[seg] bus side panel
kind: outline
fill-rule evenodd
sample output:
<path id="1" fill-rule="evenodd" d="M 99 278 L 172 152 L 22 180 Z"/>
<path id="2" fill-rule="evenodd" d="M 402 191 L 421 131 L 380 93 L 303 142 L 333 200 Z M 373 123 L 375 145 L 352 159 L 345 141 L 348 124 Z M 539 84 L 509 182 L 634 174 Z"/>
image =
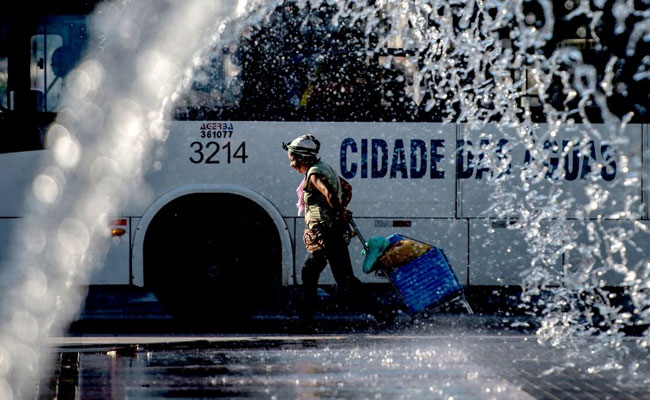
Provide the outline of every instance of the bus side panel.
<path id="1" fill-rule="evenodd" d="M 643 244 L 650 243 L 650 221 L 611 221 L 592 222 L 590 227 L 575 220 L 572 225 L 577 234 L 576 241 L 579 245 L 592 247 L 588 257 L 580 256 L 577 249 L 567 253 L 565 258 L 566 270 L 570 280 L 594 282 L 607 286 L 631 286 L 635 279 L 647 276 L 649 270 L 648 259 L 648 248 Z M 622 258 L 620 252 L 615 252 L 614 248 L 620 239 L 626 247 L 625 259 Z M 589 229 L 594 229 L 596 234 L 589 235 Z M 629 238 L 637 245 L 630 247 Z"/>
<path id="2" fill-rule="evenodd" d="M 152 190 L 151 198 L 157 198 L 180 186 L 209 183 L 234 184 L 249 188 L 264 196 L 285 216 L 296 216 L 296 189 L 303 178 L 290 168 L 286 152 L 280 146 L 300 135 L 311 131 L 321 142 L 320 156 L 353 185 L 353 197 L 349 208 L 359 217 L 403 217 L 451 218 L 455 212 L 455 186 L 453 160 L 455 141 L 455 126 L 439 124 L 343 123 L 263 122 L 223 122 L 177 121 L 170 123 L 170 135 L 155 160 L 159 168 L 148 175 L 147 182 Z M 134 200 L 126 210 L 128 215 L 142 215 L 148 204 Z"/>
<path id="3" fill-rule="evenodd" d="M 604 125 L 594 125 L 599 134 L 590 133 L 590 138 L 581 150 L 577 146 L 562 153 L 562 147 L 567 143 L 579 143 L 583 138 L 583 126 L 558 132 L 556 137 L 545 142 L 548 153 L 544 154 L 546 168 L 565 168 L 566 175 L 559 175 L 557 187 L 565 192 L 559 200 L 574 198 L 576 204 L 568 209 L 568 218 L 580 217 L 579 211 L 584 211 L 587 204 L 595 199 L 595 195 L 586 192 L 590 182 L 588 171 L 595 172 L 596 184 L 610 192 L 607 201 L 596 210 L 584 215 L 593 220 L 597 217 L 632 219 L 642 217 L 644 212 L 641 206 L 641 183 L 632 179 L 641 177 L 642 125 L 629 125 L 624 132 L 630 143 L 615 154 L 614 145 L 608 140 L 611 136 Z M 460 215 L 473 219 L 470 228 L 470 283 L 480 285 L 498 285 L 521 284 L 521 272 L 530 267 L 532 259 L 520 230 L 512 230 L 509 221 L 485 220 L 496 216 L 489 208 L 494 201 L 488 197 L 495 190 L 487 180 L 491 171 L 483 171 L 479 176 L 480 143 L 479 132 L 471 132 L 461 139 L 473 142 L 469 151 L 476 153 L 471 156 L 464 152 L 464 160 L 460 160 Z M 549 182 L 532 183 L 529 191 L 522 191 L 520 187 L 523 183 L 520 176 L 524 163 L 532 157 L 519 143 L 512 150 L 512 178 L 504 183 L 505 192 L 519 196 L 514 202 L 517 207 L 526 206 L 531 212 L 535 205 L 545 204 L 543 198 L 538 198 L 527 204 L 523 197 L 537 192 L 537 196 L 550 194 L 551 186 Z M 508 137 L 511 133 L 501 133 L 493 126 L 488 126 L 482 132 L 495 135 L 489 139 L 493 142 Z M 561 257 L 553 261 L 554 267 L 548 270 L 548 274 L 561 274 L 563 261 Z M 621 151 L 629 161 L 626 169 L 622 162 Z M 634 215 L 616 214 L 625 211 L 627 206 Z M 608 223 L 598 222 L 599 229 L 605 229 Z M 617 279 L 611 282 L 607 279 L 606 284 L 614 284 L 621 281 Z M 558 213 L 566 207 L 558 206 Z M 555 221 L 550 219 L 546 223 L 551 225 Z M 473 165 L 468 162 L 468 158 L 473 158 Z M 542 227 L 542 234 L 549 231 Z M 547 128 L 542 125 L 539 129 Z"/>
<path id="4" fill-rule="evenodd" d="M 507 222 L 502 220 L 470 219 L 469 224 L 469 238 L 470 246 L 469 259 L 470 268 L 469 284 L 474 285 L 521 285 L 523 278 L 520 274 L 530 267 L 532 259 L 527 250 L 528 246 L 520 229 L 510 229 Z M 554 265 L 554 270 L 561 271 L 561 258 Z"/>
<path id="5" fill-rule="evenodd" d="M 465 221 L 452 219 L 380 219 L 358 218 L 355 221 L 364 238 L 368 240 L 371 236 L 382 236 L 386 237 L 394 233 L 399 233 L 417 240 L 428 243 L 443 250 L 460 283 L 464 285 L 467 281 L 467 227 Z M 382 276 L 377 276 L 373 273 L 369 274 L 364 273 L 362 268 L 365 257 L 362 253 L 363 248 L 358 238 L 353 236 L 349 248 L 354 274 L 364 282 L 375 283 L 388 281 Z M 301 269 L 307 253 L 303 245 L 300 234 L 296 236 L 299 244 L 296 247 L 296 266 L 298 282 L 302 282 L 301 277 Z M 330 268 L 326 268 L 322 274 L 319 283 L 324 284 L 335 284 Z M 301 232 L 305 229 L 303 219 L 297 219 L 297 232 Z M 405 224 L 411 225 L 406 228 Z"/>
<path id="6" fill-rule="evenodd" d="M 595 195 L 584 191 L 593 178 L 598 186 L 609 191 L 609 196 L 605 204 L 587 216 L 594 219 L 599 216 L 608 217 L 618 212 L 624 211 L 629 197 L 637 197 L 633 211 L 639 212 L 642 191 L 640 181 L 629 185 L 629 177 L 640 177 L 643 171 L 641 167 L 642 147 L 642 125 L 627 125 L 624 134 L 630 143 L 618 150 L 610 140 L 611 135 L 606 126 L 601 124 L 594 124 L 597 133 L 589 133 L 589 140 L 583 142 L 582 149 L 578 144 L 583 141 L 585 126 L 579 124 L 573 129 L 564 129 L 559 131 L 554 138 L 547 136 L 542 144 L 537 144 L 538 148 L 544 146 L 548 151 L 539 154 L 548 171 L 557 171 L 557 187 L 565 192 L 558 201 L 572 197 L 577 201 L 569 210 L 569 217 L 580 217 L 579 213 L 594 199 Z M 487 154 L 481 154 L 481 150 L 488 140 L 491 146 L 504 139 L 513 144 L 514 132 L 499 132 L 494 125 L 490 125 L 479 131 L 464 132 L 460 136 L 459 142 L 466 144 L 471 142 L 459 158 L 460 216 L 472 218 L 497 216 L 489 208 L 497 200 L 489 198 L 494 192 L 494 186 L 488 181 L 493 172 L 480 165 L 481 157 L 487 158 Z M 511 149 L 511 165 L 509 178 L 499 183 L 507 193 L 519 195 L 514 201 L 517 207 L 529 201 L 523 197 L 536 191 L 538 195 L 548 195 L 551 191 L 551 185 L 546 178 L 534 183 L 532 177 L 526 181 L 532 184 L 526 193 L 521 188 L 524 183 L 520 176 L 525 164 L 535 158 L 535 154 L 527 150 L 520 139 Z M 629 161 L 627 169 L 622 164 L 622 152 Z M 538 132 L 546 132 L 547 125 L 539 124 Z M 535 203 L 545 204 L 546 199 L 536 198 Z M 575 146 L 569 149 L 566 145 L 571 143 Z"/>
<path id="7" fill-rule="evenodd" d="M 127 232 L 121 236 L 111 237 L 107 252 L 101 264 L 92 272 L 89 282 L 92 284 L 101 285 L 130 284 L 130 247 L 131 225 L 129 219 L 119 219 L 127 222 L 126 225 L 118 225 Z"/>
<path id="8" fill-rule="evenodd" d="M 133 217 L 128 219 L 130 220 L 129 225 L 134 228 L 130 230 L 130 244 L 129 265 L 130 263 L 129 272 L 129 280 L 130 284 L 138 286 L 144 286 L 144 275 L 141 269 L 134 266 L 135 255 L 134 246 L 135 241 L 135 237 L 137 233 L 137 228 L 140 224 L 141 218 L 137 217 Z M 143 266 L 142 260 L 136 265 Z"/>
<path id="9" fill-rule="evenodd" d="M 455 126 L 435 123 L 321 123 L 309 129 L 320 139 L 322 145 L 321 158 L 332 165 L 353 187 L 353 197 L 349 207 L 358 217 L 369 217 L 449 218 L 454 217 L 455 182 L 454 178 L 453 159 L 455 144 Z"/>
<path id="10" fill-rule="evenodd" d="M 125 207 L 125 215 L 142 215 L 149 206 L 151 199 L 157 199 L 179 187 L 210 184 L 232 184 L 250 189 L 268 199 L 286 219 L 297 216 L 296 203 L 296 190 L 303 177 L 290 167 L 287 153 L 281 147 L 303 133 L 313 133 L 321 142 L 320 156 L 353 185 L 353 197 L 349 207 L 359 219 L 372 218 L 455 218 L 456 183 L 454 177 L 453 157 L 455 147 L 456 127 L 450 124 L 416 123 L 260 122 L 238 122 L 174 121 L 169 124 L 169 137 L 155 152 L 154 169 L 147 175 L 148 196 L 133 197 Z M 294 236 L 296 281 L 290 278 L 288 283 L 300 282 L 299 275 L 305 254 L 302 242 L 303 221 L 300 216 Z M 134 282 L 141 282 L 138 271 L 134 271 Z M 284 271 L 282 276 L 291 277 L 295 271 Z M 213 209 L 211 213 L 230 212 L 226 210 Z M 466 269 L 465 257 L 460 257 L 463 261 L 462 271 Z M 355 262 L 360 272 L 361 263 Z M 137 259 L 133 265 L 142 265 Z M 351 251 L 358 254 L 361 248 Z"/>
<path id="11" fill-rule="evenodd" d="M 23 216 L 25 209 L 25 196 L 31 188 L 39 166 L 48 158 L 42 158 L 49 155 L 49 151 L 27 151 L 25 152 L 8 153 L 0 155 L 0 189 L 2 192 L 2 201 L 0 201 L 0 217 L 12 217 Z"/>
<path id="12" fill-rule="evenodd" d="M 595 250 L 588 252 L 594 256 L 592 260 L 579 256 L 578 250 L 570 251 L 556 259 L 551 268 L 545 267 L 541 268 L 549 275 L 548 283 L 559 283 L 566 280 L 574 282 L 581 281 L 598 281 L 605 286 L 619 286 L 624 284 L 625 273 L 628 269 L 633 272 L 630 277 L 640 276 L 647 268 L 647 250 L 642 245 L 628 246 L 625 261 L 617 254 L 612 254 L 603 243 L 613 243 L 612 239 L 623 239 L 630 234 L 635 244 L 646 243 L 650 240 L 650 233 L 634 226 L 641 223 L 647 231 L 650 227 L 649 222 L 615 221 L 589 222 L 571 221 L 569 225 L 576 235 L 573 239 L 581 246 L 595 246 L 600 255 Z M 528 247 L 520 230 L 507 228 L 505 221 L 471 220 L 470 225 L 470 285 L 521 285 L 524 278 L 521 273 L 531 269 L 531 256 L 527 251 Z M 589 239 L 587 224 L 591 224 L 602 240 L 606 234 L 613 237 L 599 243 Z"/>
<path id="13" fill-rule="evenodd" d="M 288 282 L 290 284 L 295 284 L 297 281 L 297 277 L 296 272 L 297 264 L 303 260 L 298 261 L 296 251 L 297 248 L 302 247 L 302 235 L 296 235 L 296 220 L 300 218 L 295 218 L 284 218 L 285 223 L 289 231 L 289 235 L 291 239 L 293 247 L 291 254 L 293 258 L 292 269 L 289 274 L 283 274 L 283 276 L 287 276 Z"/>
<path id="14" fill-rule="evenodd" d="M 13 218 L 0 218 L 0 271 L 4 270 L 8 267 L 12 254 L 11 247 L 14 242 L 15 238 L 13 236 L 16 229 L 20 220 Z"/>

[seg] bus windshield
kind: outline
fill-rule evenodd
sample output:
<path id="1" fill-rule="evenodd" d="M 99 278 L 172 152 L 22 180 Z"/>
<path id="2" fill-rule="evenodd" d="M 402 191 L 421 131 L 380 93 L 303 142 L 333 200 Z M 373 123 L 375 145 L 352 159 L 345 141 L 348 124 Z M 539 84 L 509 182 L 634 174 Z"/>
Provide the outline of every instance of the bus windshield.
<path id="1" fill-rule="evenodd" d="M 45 131 L 61 109 L 60 101 L 66 86 L 67 76 L 80 60 L 88 42 L 88 10 L 83 8 L 76 14 L 11 14 L 0 18 L 0 130 L 0 153 L 44 149 Z"/>

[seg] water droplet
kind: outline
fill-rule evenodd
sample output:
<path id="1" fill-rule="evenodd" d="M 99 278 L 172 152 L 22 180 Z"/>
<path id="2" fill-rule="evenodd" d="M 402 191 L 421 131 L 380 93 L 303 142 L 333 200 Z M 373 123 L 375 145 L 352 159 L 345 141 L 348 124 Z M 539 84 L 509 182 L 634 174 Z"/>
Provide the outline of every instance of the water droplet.
<path id="1" fill-rule="evenodd" d="M 57 198 L 59 194 L 59 189 L 56 181 L 51 176 L 42 174 L 36 177 L 33 184 L 33 191 L 36 198 L 40 201 L 44 203 L 49 204 L 53 203 Z"/>
<path id="2" fill-rule="evenodd" d="M 75 219 L 67 218 L 60 225 L 57 234 L 58 241 L 64 249 L 73 254 L 82 254 L 88 246 L 90 237 L 87 229 L 83 223 Z"/>

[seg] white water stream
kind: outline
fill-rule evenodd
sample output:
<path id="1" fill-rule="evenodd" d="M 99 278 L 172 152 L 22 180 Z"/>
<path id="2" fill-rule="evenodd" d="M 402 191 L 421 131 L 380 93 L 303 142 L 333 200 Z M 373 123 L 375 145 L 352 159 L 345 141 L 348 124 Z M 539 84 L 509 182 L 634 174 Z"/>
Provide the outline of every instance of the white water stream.
<path id="1" fill-rule="evenodd" d="M 637 234 L 649 230 L 644 223 L 621 223 L 640 217 L 641 153 L 627 154 L 629 140 L 625 128 L 631 113 L 616 117 L 608 108 L 607 98 L 625 89 L 616 85 L 614 70 L 617 59 L 608 60 L 603 77 L 570 46 L 545 53 L 540 50 L 553 38 L 554 12 L 551 1 L 526 2 L 517 0 L 465 1 L 296 1 L 302 7 L 318 7 L 320 3 L 338 4 L 341 11 L 335 20 L 342 24 L 359 20 L 370 33 L 379 25 L 390 27 L 377 49 L 397 40 L 418 51 L 424 62 L 409 66 L 411 79 L 404 81 L 413 97 L 425 98 L 425 110 L 447 104 L 450 119 L 463 120 L 466 138 L 485 139 L 490 143 L 480 149 L 483 164 L 493 172 L 492 205 L 485 215 L 512 221 L 511 227 L 521 231 L 533 260 L 522 276 L 526 300 L 532 300 L 545 288 L 538 339 L 553 345 L 595 353 L 614 350 L 610 363 L 593 368 L 621 368 L 633 374 L 637 367 L 626 365 L 622 329 L 633 318 L 650 323 L 649 268 L 646 261 L 631 265 L 627 257 Z M 201 64 L 202 50 L 219 47 L 226 24 L 235 24 L 234 32 L 263 19 L 275 6 L 275 2 L 153 1 L 101 4 L 91 19 L 92 45 L 82 63 L 70 74 L 68 90 L 63 101 L 67 106 L 47 135 L 55 159 L 42 167 L 25 202 L 29 217 L 18 232 L 10 270 L 2 271 L 2 279 L 11 289 L 1 294 L 0 363 L 0 399 L 30 398 L 41 366 L 47 364 L 38 356 L 45 338 L 60 333 L 80 306 L 84 294 L 77 291 L 97 264 L 107 245 L 105 217 L 115 215 L 133 188 L 138 186 L 153 159 L 151 150 L 156 141 L 164 140 L 168 107 L 192 80 L 192 65 Z M 614 184 L 603 184 L 603 168 L 613 158 L 604 158 L 584 175 L 584 198 L 564 189 L 565 162 L 575 149 L 589 157 L 594 142 L 606 142 L 612 149 L 620 179 Z M 650 33 L 648 11 L 635 11 L 632 3 L 618 0 L 612 9 L 621 32 L 626 20 L 631 31 L 628 51 L 631 55 Z M 601 276 L 613 270 L 622 276 L 633 304 L 632 312 L 619 310 L 602 290 Z M 574 17 L 586 16 L 593 28 L 598 25 L 605 2 L 596 0 L 590 7 L 586 2 L 572 3 Z M 561 81 L 564 108 L 553 106 L 545 90 L 553 79 Z M 598 106 L 604 125 L 581 124 L 579 129 L 571 120 L 579 114 L 585 122 L 591 106 Z M 515 152 L 528 152 L 528 167 L 506 173 Z M 534 123 L 532 112 L 518 113 L 519 107 L 530 108 L 534 104 L 545 110 L 545 124 Z M 635 73 L 638 79 L 648 79 L 646 58 Z M 598 335 L 602 340 L 579 343 L 580 336 Z M 495 145 L 501 137 L 509 140 L 505 150 Z M 650 333 L 638 340 L 638 346 L 647 347 Z M 557 270 L 558 261 L 570 253 L 572 258 Z M 593 324 L 593 310 L 598 309 L 601 322 Z M 558 145 L 568 136 L 572 145 L 566 147 Z M 538 13 L 524 11 L 533 4 Z M 527 77 L 512 70 L 528 71 Z M 607 218 L 608 224 L 594 223 Z M 579 240 L 580 231 L 588 236 Z"/>

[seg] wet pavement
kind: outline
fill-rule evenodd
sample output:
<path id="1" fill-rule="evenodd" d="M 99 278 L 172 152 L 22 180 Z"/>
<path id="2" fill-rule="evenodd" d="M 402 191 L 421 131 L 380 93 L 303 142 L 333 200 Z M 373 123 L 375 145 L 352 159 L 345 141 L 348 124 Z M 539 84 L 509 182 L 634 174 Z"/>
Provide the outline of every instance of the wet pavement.
<path id="1" fill-rule="evenodd" d="M 371 315 L 355 310 L 319 314 L 311 326 L 303 326 L 291 313 L 257 315 L 240 324 L 190 326 L 167 315 L 150 294 L 140 294 L 105 298 L 103 292 L 94 305 L 90 303 L 63 337 L 51 338 L 49 345 L 52 370 L 41 384 L 39 399 L 157 399 L 161 398 L 202 399 L 230 398 L 273 399 L 407 399 L 479 400 L 486 399 L 595 400 L 650 400 L 650 370 L 647 351 L 635 346 L 636 337 L 631 334 L 622 341 L 628 351 L 621 366 L 611 365 L 612 353 L 586 354 L 594 337 L 573 342 L 571 348 L 555 348 L 538 342 L 534 333 L 537 327 L 535 318 L 508 312 L 468 314 L 460 307 L 411 316 L 400 312 L 389 325 L 380 325 Z M 616 369 L 600 371 L 597 367 L 609 364 Z"/>
<path id="2" fill-rule="evenodd" d="M 632 337 L 624 341 L 630 350 L 626 360 L 639 363 L 633 381 L 623 382 L 619 377 L 631 378 L 617 370 L 597 372 L 589 369 L 609 361 L 607 353 L 587 356 L 568 349 L 557 349 L 538 343 L 533 335 L 487 328 L 479 317 L 452 315 L 433 319 L 430 324 L 382 333 L 357 333 L 233 335 L 224 334 L 202 335 L 73 335 L 51 339 L 50 348 L 54 357 L 54 370 L 49 381 L 44 383 L 41 398 L 76 399 L 239 398 L 266 399 L 440 399 L 448 400 L 478 399 L 610 399 L 615 400 L 650 399 L 650 389 L 643 379 L 650 376 L 646 352 L 637 348 Z"/>

